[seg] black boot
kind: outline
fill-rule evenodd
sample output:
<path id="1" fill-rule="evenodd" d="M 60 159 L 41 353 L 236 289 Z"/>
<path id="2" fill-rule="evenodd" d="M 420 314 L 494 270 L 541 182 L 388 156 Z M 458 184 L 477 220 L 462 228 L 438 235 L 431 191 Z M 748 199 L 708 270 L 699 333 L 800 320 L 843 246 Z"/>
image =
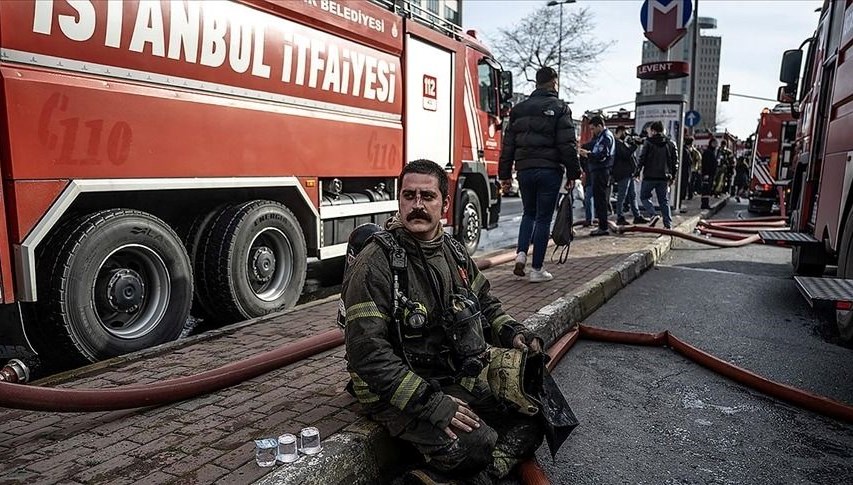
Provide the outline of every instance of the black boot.
<path id="1" fill-rule="evenodd" d="M 403 476 L 403 485 L 455 485 L 463 483 L 456 480 L 449 479 L 445 477 L 438 472 L 428 469 L 416 469 L 406 472 Z"/>

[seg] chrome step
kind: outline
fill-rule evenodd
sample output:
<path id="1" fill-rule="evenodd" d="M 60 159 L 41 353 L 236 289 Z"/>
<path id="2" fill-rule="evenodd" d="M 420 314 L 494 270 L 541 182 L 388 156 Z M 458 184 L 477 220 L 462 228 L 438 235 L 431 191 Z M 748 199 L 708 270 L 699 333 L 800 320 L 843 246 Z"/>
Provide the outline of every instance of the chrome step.
<path id="1" fill-rule="evenodd" d="M 787 247 L 796 246 L 804 246 L 816 244 L 820 244 L 820 241 L 810 234 L 787 231 L 759 231 L 759 236 L 764 243 Z"/>
<path id="2" fill-rule="evenodd" d="M 841 309 L 849 309 L 853 308 L 853 279 L 794 276 L 795 283 L 798 289 L 813 308 L 817 304 L 831 304 L 835 307 Z"/>

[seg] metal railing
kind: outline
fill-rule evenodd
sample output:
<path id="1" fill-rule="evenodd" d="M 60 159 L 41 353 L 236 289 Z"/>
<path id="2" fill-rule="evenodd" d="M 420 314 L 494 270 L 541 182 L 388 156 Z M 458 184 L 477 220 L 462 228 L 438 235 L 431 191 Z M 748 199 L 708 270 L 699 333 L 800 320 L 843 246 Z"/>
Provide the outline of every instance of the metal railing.
<path id="1" fill-rule="evenodd" d="M 371 2 L 404 17 L 412 19 L 444 34 L 456 38 L 462 34 L 462 30 L 461 26 L 421 6 L 417 0 L 368 0 Z"/>

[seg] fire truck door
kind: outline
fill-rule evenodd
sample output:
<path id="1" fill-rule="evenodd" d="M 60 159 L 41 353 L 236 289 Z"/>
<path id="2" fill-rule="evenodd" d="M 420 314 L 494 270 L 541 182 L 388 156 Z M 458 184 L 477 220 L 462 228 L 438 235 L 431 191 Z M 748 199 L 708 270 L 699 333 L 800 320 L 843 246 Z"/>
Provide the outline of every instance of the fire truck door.
<path id="1" fill-rule="evenodd" d="M 477 68 L 478 80 L 477 84 L 479 101 L 477 114 L 479 123 L 482 130 L 484 158 L 487 168 L 488 175 L 497 175 L 497 166 L 500 155 L 500 142 L 501 132 L 498 126 L 500 119 L 500 104 L 498 92 L 500 68 L 491 59 L 484 57 L 478 63 Z"/>
<path id="2" fill-rule="evenodd" d="M 406 39 L 406 103 L 405 107 L 406 157 L 407 162 L 423 158 L 434 161 L 442 166 L 452 166 L 452 118 L 454 110 L 452 92 L 452 85 L 454 54 L 451 52 L 408 35 Z"/>

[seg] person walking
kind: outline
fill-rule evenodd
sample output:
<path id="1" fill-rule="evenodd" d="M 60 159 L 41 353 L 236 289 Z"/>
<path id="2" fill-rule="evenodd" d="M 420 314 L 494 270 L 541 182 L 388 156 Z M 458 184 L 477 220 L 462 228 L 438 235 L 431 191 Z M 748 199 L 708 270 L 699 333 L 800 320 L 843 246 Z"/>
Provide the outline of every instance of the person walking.
<path id="1" fill-rule="evenodd" d="M 682 161 L 684 165 L 684 169 L 688 170 L 690 174 L 690 189 L 688 200 L 692 200 L 694 194 L 701 194 L 701 162 L 702 154 L 694 145 L 694 138 L 691 136 L 686 136 L 684 140 L 686 151 L 689 157 L 685 155 Z"/>
<path id="2" fill-rule="evenodd" d="M 736 199 L 736 202 L 741 203 L 741 197 L 745 197 L 746 195 L 749 184 L 749 172 L 750 168 L 746 156 L 739 156 L 735 168 L 734 195 Z"/>
<path id="3" fill-rule="evenodd" d="M 581 172 L 578 156 L 576 134 L 571 111 L 567 103 L 559 99 L 557 89 L 557 73 L 551 67 L 542 67 L 536 73 L 537 87 L 529 97 L 512 109 L 508 126 L 505 131 L 499 165 L 499 175 L 502 185 L 506 186 L 510 183 L 513 164 L 517 173 L 523 209 L 518 238 L 514 274 L 524 277 L 528 250 L 532 240 L 533 247 L 532 270 L 529 275 L 529 282 L 546 282 L 554 277 L 543 267 L 550 229 L 564 171 L 566 176 L 566 189 L 571 191 Z"/>
<path id="4" fill-rule="evenodd" d="M 735 170 L 735 158 L 732 150 L 728 148 L 728 142 L 724 139 L 721 143 L 718 152 L 718 170 L 722 171 L 722 182 L 720 185 L 720 195 L 729 196 Z"/>
<path id="5" fill-rule="evenodd" d="M 432 484 L 458 479 L 477 485 L 492 484 L 506 476 L 517 463 L 534 455 L 544 438 L 544 424 L 535 416 L 524 415 L 507 406 L 481 376 L 493 357 L 517 349 L 531 354 L 544 351 L 544 340 L 505 313 L 500 302 L 490 291 L 490 284 L 460 243 L 443 231 L 441 219 L 450 205 L 447 174 L 441 166 L 429 160 L 416 160 L 406 165 L 400 176 L 399 210 L 354 259 L 341 288 L 341 316 L 344 326 L 347 367 L 351 380 L 346 389 L 361 403 L 360 412 L 383 425 L 392 435 L 412 444 L 428 465 L 406 472 L 405 483 Z M 512 380 L 512 372 L 503 376 Z"/>
<path id="6" fill-rule="evenodd" d="M 709 198 L 713 191 L 713 186 L 717 171 L 717 143 L 716 139 L 712 137 L 709 141 L 708 145 L 702 154 L 701 168 L 702 186 L 702 192 L 701 209 L 710 209 Z"/>
<path id="7" fill-rule="evenodd" d="M 672 220 L 668 194 L 669 187 L 673 182 L 678 169 L 678 160 L 677 149 L 672 141 L 664 136 L 663 122 L 655 121 L 649 125 L 650 136 L 643 144 L 639 158 L 639 169 L 643 175 L 640 197 L 645 211 L 650 218 L 653 226 L 659 218 L 651 201 L 652 193 L 654 191 L 663 216 L 664 228 L 671 229 L 672 225 Z"/>
<path id="8" fill-rule="evenodd" d="M 582 156 L 586 156 L 593 195 L 595 215 L 598 220 L 598 228 L 590 232 L 590 236 L 600 236 L 609 234 L 607 220 L 609 203 L 608 196 L 608 191 L 610 184 L 610 173 L 613 166 L 615 147 L 615 141 L 611 132 L 607 129 L 601 116 L 595 115 L 590 120 L 590 125 L 594 137 L 579 150 Z"/>
<path id="9" fill-rule="evenodd" d="M 637 170 L 636 159 L 634 155 L 637 145 L 632 138 L 627 137 L 627 127 L 619 125 L 616 129 L 614 163 L 612 171 L 612 176 L 617 186 L 616 217 L 616 225 L 627 225 L 624 215 L 626 202 L 633 215 L 633 224 L 649 223 L 640 213 L 637 202 L 634 183 L 634 176 Z"/>
<path id="10" fill-rule="evenodd" d="M 694 195 L 691 183 L 692 165 L 692 155 L 687 141 L 690 137 L 685 137 L 682 152 L 682 165 L 680 177 L 680 201 L 691 200 Z"/>

